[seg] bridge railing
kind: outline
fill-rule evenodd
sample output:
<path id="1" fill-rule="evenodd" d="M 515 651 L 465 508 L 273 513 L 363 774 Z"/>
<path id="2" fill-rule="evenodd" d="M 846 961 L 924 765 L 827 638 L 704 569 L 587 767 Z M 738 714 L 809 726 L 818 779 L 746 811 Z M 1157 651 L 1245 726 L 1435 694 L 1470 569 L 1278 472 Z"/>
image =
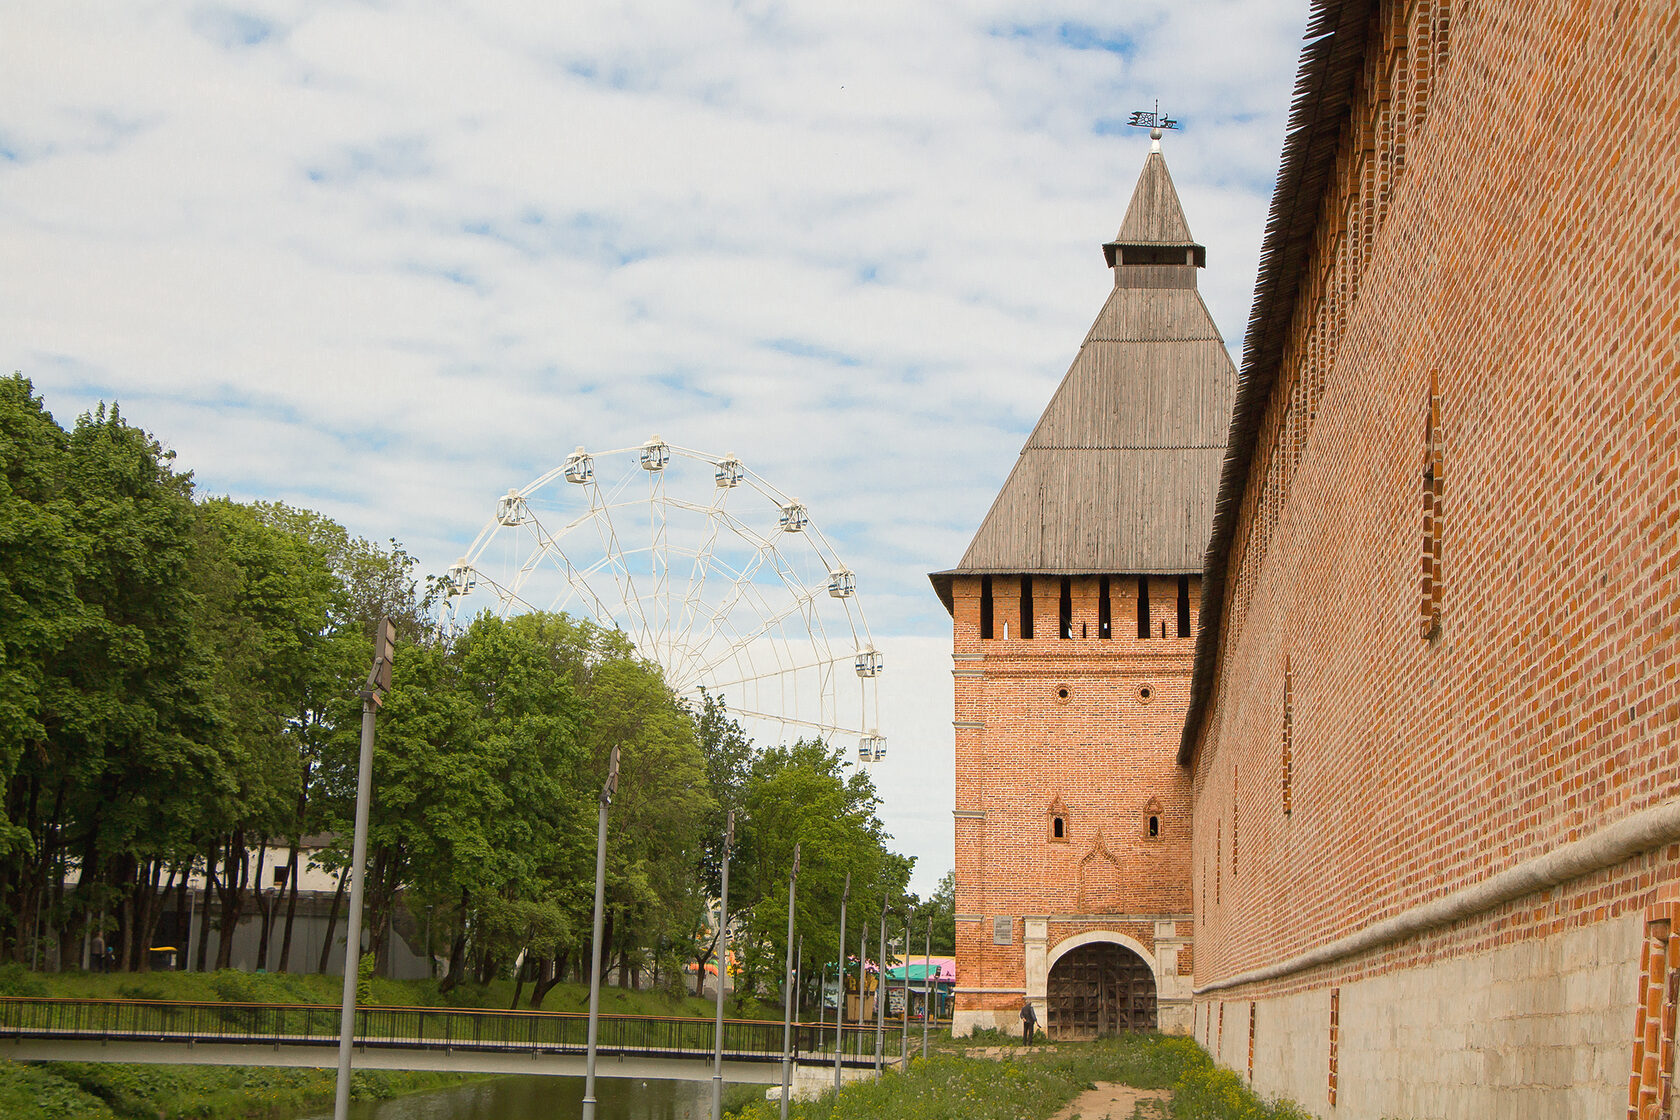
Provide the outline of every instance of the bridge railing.
<path id="1" fill-rule="evenodd" d="M 0 1037 L 328 1045 L 337 1043 L 340 1007 L 329 1005 L 0 997 Z M 587 1043 L 587 1015 L 581 1013 L 372 1006 L 357 1009 L 355 1033 L 358 1045 L 396 1048 L 583 1051 Z M 606 1054 L 709 1057 L 713 1051 L 713 1020 L 604 1014 L 599 1019 L 598 1049 Z M 780 1060 L 784 1025 L 774 1021 L 730 1019 L 724 1023 L 724 1055 L 734 1060 Z M 805 1061 L 832 1060 L 836 1034 L 833 1024 L 797 1023 L 793 1031 L 794 1053 Z M 876 1046 L 874 1027 L 847 1026 L 842 1035 L 844 1065 L 872 1065 Z M 881 1041 L 885 1060 L 894 1061 L 900 1050 L 899 1026 L 891 1025 Z"/>

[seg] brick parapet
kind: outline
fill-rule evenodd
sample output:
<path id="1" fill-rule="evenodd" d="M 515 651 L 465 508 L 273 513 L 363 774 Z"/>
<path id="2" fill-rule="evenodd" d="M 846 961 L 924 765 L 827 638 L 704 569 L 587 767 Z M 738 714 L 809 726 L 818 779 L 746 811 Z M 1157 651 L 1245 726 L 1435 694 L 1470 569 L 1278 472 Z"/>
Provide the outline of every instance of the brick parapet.
<path id="1" fill-rule="evenodd" d="M 1495 2 L 1451 8 L 1439 3 L 1383 4 L 1373 28 L 1372 75 L 1357 91 L 1355 142 L 1345 146 L 1272 401 L 1261 424 L 1233 551 L 1220 665 L 1195 762 L 1195 853 L 1198 982 L 1217 980 L 1312 948 L 1548 850 L 1606 821 L 1680 795 L 1680 240 L 1674 236 L 1680 172 L 1670 141 L 1680 129 L 1680 9 L 1633 3 L 1609 21 L 1588 8 L 1540 21 L 1523 5 Z M 1665 850 L 1444 932 L 1258 989 L 1263 995 L 1352 980 L 1559 932 L 1640 909 L 1677 869 Z M 1423 638 L 1418 621 L 1432 376 L 1439 388 L 1440 445 L 1438 634 Z M 1284 659 L 1292 668 L 1292 814 L 1281 800 Z M 1418 65 L 1393 69 L 1400 48 Z"/>

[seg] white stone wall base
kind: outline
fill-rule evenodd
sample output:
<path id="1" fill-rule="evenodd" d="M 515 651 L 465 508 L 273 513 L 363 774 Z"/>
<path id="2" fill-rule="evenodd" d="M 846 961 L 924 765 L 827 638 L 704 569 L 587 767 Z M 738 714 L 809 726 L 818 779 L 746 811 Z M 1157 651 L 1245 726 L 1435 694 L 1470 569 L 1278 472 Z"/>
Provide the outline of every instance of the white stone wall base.
<path id="1" fill-rule="evenodd" d="M 1328 1103 L 1329 988 L 1255 1001 L 1254 1089 L 1265 1098 L 1288 1097 L 1313 1113 L 1338 1120 L 1381 1120 L 1388 1117 L 1461 1117 L 1482 1120 L 1608 1120 L 1625 1116 L 1644 919 L 1637 913 L 1543 938 L 1395 972 L 1340 986 L 1338 1101 L 1333 1110 Z M 1249 1001 L 1238 991 L 1213 992 L 1197 1001 L 1194 1030 L 1219 1063 L 1244 1077 L 1248 1064 Z M 1225 996 L 1223 1038 L 1218 1034 L 1220 996 Z"/>
<path id="2" fill-rule="evenodd" d="M 1192 1000 L 1186 999 L 1178 999 L 1172 1000 L 1158 999 L 1157 1006 L 1158 1029 L 1163 1033 L 1181 1035 L 1188 1035 L 1192 1033 L 1194 1012 Z"/>
<path id="3" fill-rule="evenodd" d="M 995 1029 L 1008 1033 L 1018 1032 L 1020 1028 L 1019 1009 L 1014 1010 L 982 1010 L 958 1011 L 954 1014 L 952 1031 L 954 1037 L 966 1037 L 978 1030 Z"/>

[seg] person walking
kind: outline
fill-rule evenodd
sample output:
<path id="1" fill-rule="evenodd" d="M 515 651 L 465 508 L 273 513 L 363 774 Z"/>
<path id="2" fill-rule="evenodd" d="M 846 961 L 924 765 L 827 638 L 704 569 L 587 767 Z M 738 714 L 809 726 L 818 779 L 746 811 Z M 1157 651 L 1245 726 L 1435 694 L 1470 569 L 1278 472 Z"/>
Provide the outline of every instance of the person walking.
<path id="1" fill-rule="evenodd" d="M 1033 1036 L 1037 1022 L 1036 1012 L 1030 999 L 1024 999 L 1020 1014 L 1022 1025 L 1024 1044 L 1028 1046 L 1032 1044 Z"/>
<path id="2" fill-rule="evenodd" d="M 92 938 L 90 956 L 90 964 L 93 972 L 106 972 L 106 945 L 102 933 L 96 930 Z"/>

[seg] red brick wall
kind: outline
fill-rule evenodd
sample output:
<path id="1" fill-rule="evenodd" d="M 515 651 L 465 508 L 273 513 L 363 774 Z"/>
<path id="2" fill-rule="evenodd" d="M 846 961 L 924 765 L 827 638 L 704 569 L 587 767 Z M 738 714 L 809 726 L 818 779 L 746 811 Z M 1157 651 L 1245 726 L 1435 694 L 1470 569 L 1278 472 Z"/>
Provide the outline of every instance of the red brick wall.
<path id="1" fill-rule="evenodd" d="M 1189 915 L 1190 780 L 1173 762 L 1187 701 L 1193 640 L 1137 638 L 1136 577 L 1111 578 L 1112 639 L 1098 639 L 1098 578 L 1072 580 L 1073 640 L 1059 638 L 1060 580 L 1051 576 L 1034 579 L 1034 639 L 1019 639 L 1019 578 L 994 578 L 994 640 L 980 640 L 980 577 L 958 577 L 953 585 L 956 747 L 956 875 L 958 924 L 958 1010 L 1018 1007 L 1023 986 L 1024 916 L 1050 917 L 1047 948 L 1080 931 L 1101 928 L 1126 934 L 1154 953 L 1156 919 Z M 1152 613 L 1176 635 L 1177 577 L 1152 586 Z M 1051 807 L 1058 800 L 1066 810 L 1066 841 L 1051 836 Z M 993 945 L 993 920 L 1012 918 L 1011 944 Z M 1147 817 L 1159 816 L 1160 838 L 1147 837 Z M 1005 988 L 1014 992 L 964 993 L 974 988 Z"/>
<path id="2" fill-rule="evenodd" d="M 1280 373 L 1261 429 L 1232 557 L 1216 685 L 1196 754 L 1193 870 L 1196 877 L 1198 985 L 1288 957 L 1542 853 L 1635 810 L 1680 795 L 1680 163 L 1680 6 L 1670 3 L 1558 4 L 1412 2 L 1382 4 Z M 1678 871 L 1672 848 L 1382 956 L 1392 967 L 1641 910 Z M 1423 637 L 1425 469 L 1432 374 L 1440 390 L 1439 630 Z M 1284 661 L 1292 668 L 1292 814 L 1282 800 Z"/>

